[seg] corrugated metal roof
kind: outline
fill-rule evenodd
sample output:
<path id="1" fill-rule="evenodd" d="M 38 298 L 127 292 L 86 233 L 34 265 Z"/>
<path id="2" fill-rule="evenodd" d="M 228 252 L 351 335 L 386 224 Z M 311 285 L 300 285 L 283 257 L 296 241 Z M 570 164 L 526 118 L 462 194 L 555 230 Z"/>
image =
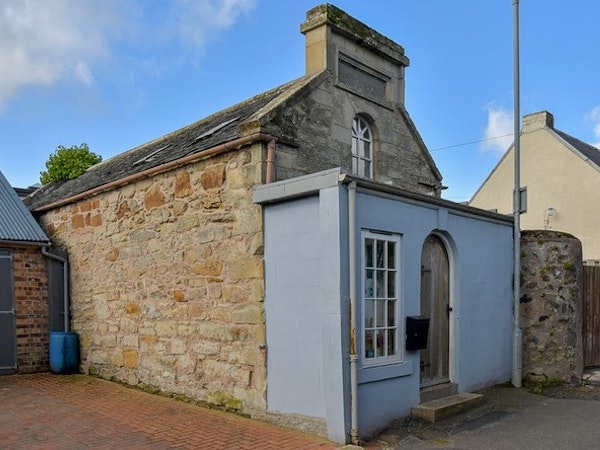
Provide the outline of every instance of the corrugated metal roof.
<path id="1" fill-rule="evenodd" d="M 48 243 L 49 239 L 46 235 L 2 173 L 0 171 L 0 241 L 13 241 L 27 243 Z"/>

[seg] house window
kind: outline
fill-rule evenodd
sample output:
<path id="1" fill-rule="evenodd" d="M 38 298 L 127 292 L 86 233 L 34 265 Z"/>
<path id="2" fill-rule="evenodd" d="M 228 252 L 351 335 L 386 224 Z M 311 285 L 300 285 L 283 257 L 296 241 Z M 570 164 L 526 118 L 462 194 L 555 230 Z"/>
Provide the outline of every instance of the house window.
<path id="1" fill-rule="evenodd" d="M 362 306 L 363 328 L 362 335 L 363 361 L 364 365 L 384 364 L 402 359 L 402 348 L 399 341 L 401 334 L 399 317 L 401 311 L 399 281 L 399 261 L 400 239 L 399 235 L 389 235 L 380 233 L 364 232 L 363 237 L 362 279 L 363 291 Z"/>
<path id="2" fill-rule="evenodd" d="M 368 123 L 363 117 L 358 116 L 353 120 L 352 129 L 352 173 L 363 177 L 372 178 L 372 165 L 373 142 L 372 133 Z"/>

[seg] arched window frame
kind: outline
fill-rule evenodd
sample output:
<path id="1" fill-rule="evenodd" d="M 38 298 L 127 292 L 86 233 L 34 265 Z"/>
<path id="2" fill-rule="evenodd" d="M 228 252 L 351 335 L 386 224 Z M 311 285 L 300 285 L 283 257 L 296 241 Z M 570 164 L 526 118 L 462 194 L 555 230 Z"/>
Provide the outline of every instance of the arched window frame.
<path id="1" fill-rule="evenodd" d="M 352 128 L 352 173 L 361 176 L 368 178 L 373 178 L 373 133 L 367 120 L 362 116 L 358 115 L 353 119 Z"/>

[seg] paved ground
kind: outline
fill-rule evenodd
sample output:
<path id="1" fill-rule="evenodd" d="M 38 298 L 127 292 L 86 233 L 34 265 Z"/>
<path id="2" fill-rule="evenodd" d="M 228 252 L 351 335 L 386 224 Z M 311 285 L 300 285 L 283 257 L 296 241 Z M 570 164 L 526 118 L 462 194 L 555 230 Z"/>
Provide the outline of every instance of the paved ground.
<path id="1" fill-rule="evenodd" d="M 103 380 L 82 375 L 59 375 L 47 374 L 0 376 L 0 449 L 70 450 L 77 449 L 240 449 L 281 450 L 308 449 L 331 450 L 339 447 L 323 439 L 232 414 L 208 409 L 161 396 L 150 394 Z M 423 449 L 579 449 L 600 448 L 600 387 L 596 386 L 561 386 L 544 389 L 544 395 L 533 394 L 526 389 L 499 386 L 483 391 L 488 401 L 482 407 L 436 424 L 431 424 L 409 419 L 399 420 L 377 438 L 364 446 L 369 450 Z M 600 385 L 600 369 L 596 375 Z"/>
<path id="2" fill-rule="evenodd" d="M 398 421 L 375 440 L 365 446 L 369 450 L 425 449 L 521 449 L 525 450 L 572 449 L 600 449 L 600 386 L 572 386 L 564 385 L 543 389 L 543 395 L 536 395 L 524 388 L 517 389 L 512 387 L 498 386 L 482 391 L 487 400 L 486 404 L 477 409 L 435 424 L 429 424 L 416 420 L 406 419 Z"/>
<path id="3" fill-rule="evenodd" d="M 46 374 L 0 376 L 0 449 L 42 449 L 46 450 L 99 449 L 259 449 L 317 449 L 321 450 L 334 449 L 339 447 L 323 439 L 224 412 L 211 410 L 172 399 L 150 394 L 103 380 L 82 375 L 58 375 Z"/>

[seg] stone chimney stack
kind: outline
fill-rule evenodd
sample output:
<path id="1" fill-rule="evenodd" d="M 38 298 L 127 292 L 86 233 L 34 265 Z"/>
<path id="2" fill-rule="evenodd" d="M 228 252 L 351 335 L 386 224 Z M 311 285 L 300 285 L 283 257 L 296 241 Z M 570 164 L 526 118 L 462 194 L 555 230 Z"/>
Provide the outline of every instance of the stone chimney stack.
<path id="1" fill-rule="evenodd" d="M 405 55 L 402 47 L 331 4 L 323 4 L 308 11 L 305 22 L 299 27 L 306 40 L 306 74 L 309 75 L 328 70 L 335 75 L 336 82 L 353 90 L 359 91 L 375 100 L 404 105 L 404 70 L 409 64 L 409 60 Z"/>
<path id="2" fill-rule="evenodd" d="M 547 111 L 543 111 L 523 116 L 523 124 L 522 129 L 523 133 L 533 132 L 546 127 L 553 129 L 554 127 L 554 118 L 552 114 Z"/>

